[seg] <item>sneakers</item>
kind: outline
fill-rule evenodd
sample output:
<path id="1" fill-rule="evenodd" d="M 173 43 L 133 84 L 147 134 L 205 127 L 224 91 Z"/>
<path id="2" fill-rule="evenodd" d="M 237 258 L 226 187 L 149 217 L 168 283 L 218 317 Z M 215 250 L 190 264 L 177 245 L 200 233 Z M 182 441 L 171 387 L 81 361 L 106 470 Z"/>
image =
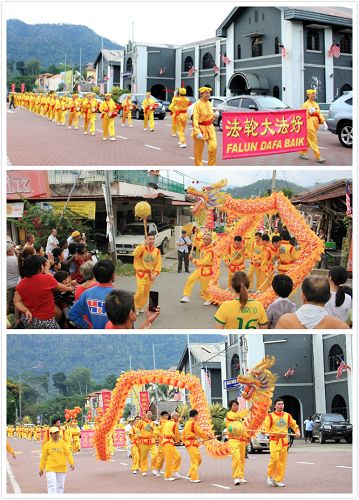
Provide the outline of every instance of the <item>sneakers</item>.
<path id="1" fill-rule="evenodd" d="M 133 470 L 132 473 L 133 474 L 137 474 L 137 470 Z"/>
<path id="2" fill-rule="evenodd" d="M 69 126 L 68 125 L 68 129 L 71 129 L 73 127 Z"/>
<path id="3" fill-rule="evenodd" d="M 150 132 L 154 132 L 154 129 L 151 129 Z"/>
<path id="4" fill-rule="evenodd" d="M 157 473 L 160 472 L 156 470 L 152 470 L 152 474 L 155 476 L 157 476 Z"/>
<path id="5" fill-rule="evenodd" d="M 302 154 L 299 154 L 299 158 L 304 160 L 308 160 L 309 159 L 306 155 Z"/>
<path id="6" fill-rule="evenodd" d="M 147 476 L 147 474 L 148 473 L 144 472 L 143 471 L 142 476 Z"/>
<path id="7" fill-rule="evenodd" d="M 85 130 L 83 134 L 86 135 L 87 135 L 87 132 Z"/>
<path id="8" fill-rule="evenodd" d="M 271 486 L 275 485 L 274 484 L 274 482 L 273 478 L 268 476 L 267 479 L 267 484 Z"/>
<path id="9" fill-rule="evenodd" d="M 129 125 L 130 128 L 134 127 L 132 126 L 134 125 Z"/>
<path id="10" fill-rule="evenodd" d="M 102 140 L 105 141 L 108 139 L 105 137 L 103 137 Z"/>
<path id="11" fill-rule="evenodd" d="M 326 160 L 322 158 L 321 159 L 317 159 L 317 163 L 320 163 L 321 164 L 326 162 Z"/>
<path id="12" fill-rule="evenodd" d="M 187 148 L 187 144 L 182 144 L 182 143 L 178 146 L 181 148 Z"/>
<path id="13" fill-rule="evenodd" d="M 115 141 L 118 140 L 114 137 L 111 137 L 110 140 L 111 141 Z"/>
<path id="14" fill-rule="evenodd" d="M 273 481 L 274 482 L 274 486 L 279 487 L 285 487 L 285 484 L 281 482 Z"/>
<path id="15" fill-rule="evenodd" d="M 177 478 L 181 478 L 180 474 L 178 472 L 174 472 L 173 475 L 173 477 Z"/>
<path id="16" fill-rule="evenodd" d="M 165 478 L 165 481 L 173 481 L 177 479 L 174 477 L 168 477 L 170 478 Z"/>
<path id="17" fill-rule="evenodd" d="M 76 130 L 80 129 L 78 128 L 80 127 L 75 127 Z"/>
<path id="18" fill-rule="evenodd" d="M 92 136 L 96 136 L 95 135 L 94 131 L 93 133 L 91 133 Z"/>
<path id="19" fill-rule="evenodd" d="M 123 127 L 126 125 L 123 123 L 120 125 Z"/>
<path id="20" fill-rule="evenodd" d="M 142 309 L 138 309 L 138 313 L 140 314 L 144 313 L 144 310 Z"/>
<path id="21" fill-rule="evenodd" d="M 247 483 L 248 481 L 243 478 L 240 478 L 240 483 L 243 484 Z"/>
<path id="22" fill-rule="evenodd" d="M 180 142 L 178 142 L 177 145 L 179 146 L 183 143 Z"/>
<path id="23" fill-rule="evenodd" d="M 236 486 L 241 484 L 241 482 L 239 478 L 235 478 L 234 481 L 234 483 Z"/>
<path id="24" fill-rule="evenodd" d="M 144 128 L 144 131 L 147 131 L 147 128 Z"/>
<path id="25" fill-rule="evenodd" d="M 183 303 L 188 303 L 190 300 L 191 299 L 187 296 L 185 296 L 179 301 Z"/>
<path id="26" fill-rule="evenodd" d="M 190 480 L 190 483 L 199 483 L 202 481 L 198 479 L 195 480 Z"/>
<path id="27" fill-rule="evenodd" d="M 175 136 L 178 134 L 174 133 L 172 135 L 173 137 L 177 137 Z"/>
<path id="28" fill-rule="evenodd" d="M 210 301 L 206 301 L 202 304 L 205 306 L 208 306 L 212 304 L 212 302 Z"/>

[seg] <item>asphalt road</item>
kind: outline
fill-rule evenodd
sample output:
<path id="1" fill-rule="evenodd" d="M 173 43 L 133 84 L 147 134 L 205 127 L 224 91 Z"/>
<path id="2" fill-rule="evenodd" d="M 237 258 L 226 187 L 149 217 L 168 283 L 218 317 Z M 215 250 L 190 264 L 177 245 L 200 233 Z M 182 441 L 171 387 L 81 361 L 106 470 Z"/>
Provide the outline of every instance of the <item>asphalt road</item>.
<path id="1" fill-rule="evenodd" d="M 116 119 L 117 142 L 102 142 L 101 118 L 98 114 L 95 136 L 83 135 L 81 125 L 79 130 L 71 130 L 39 117 L 21 107 L 7 112 L 7 155 L 11 166 L 123 166 L 177 166 L 194 165 L 193 156 L 193 142 L 191 138 L 191 127 L 189 123 L 186 132 L 188 149 L 181 149 L 177 147 L 178 138 L 171 136 L 171 123 L 169 115 L 162 121 L 155 120 L 155 132 L 143 131 L 143 120 L 133 120 L 133 128 L 122 127 L 120 119 Z M 217 158 L 218 165 L 233 166 L 287 166 L 306 167 L 317 164 L 310 152 L 311 161 L 304 161 L 298 158 L 298 153 L 294 153 L 230 160 L 221 160 L 222 142 L 222 135 L 217 128 L 218 151 Z M 352 166 L 352 150 L 342 147 L 337 137 L 328 131 L 319 130 L 319 144 L 322 155 L 326 160 L 325 166 Z M 204 161 L 208 158 L 205 152 Z"/>
<path id="2" fill-rule="evenodd" d="M 162 475 L 160 477 L 133 475 L 130 468 L 131 462 L 124 449 L 118 449 L 110 462 L 97 462 L 92 450 L 84 450 L 75 457 L 75 471 L 66 473 L 65 493 L 118 494 L 165 494 L 233 494 L 256 493 L 276 496 L 286 494 L 335 494 L 339 499 L 341 494 L 350 494 L 352 490 L 352 446 L 344 443 L 309 444 L 305 445 L 302 440 L 297 440 L 290 450 L 285 478 L 286 488 L 269 487 L 266 483 L 266 471 L 269 459 L 269 453 L 251 454 L 245 465 L 245 477 L 249 483 L 235 487 L 231 478 L 231 465 L 230 458 L 218 460 L 208 456 L 202 446 L 201 451 L 203 459 L 199 474 L 202 483 L 191 484 L 186 476 L 189 465 L 188 455 L 184 447 L 178 447 L 182 458 L 180 473 L 182 478 L 172 482 L 165 482 Z M 38 476 L 38 468 L 40 457 L 40 443 L 15 438 L 8 440 L 17 453 L 15 461 L 9 454 L 7 458 L 7 493 L 46 493 L 46 479 Z"/>

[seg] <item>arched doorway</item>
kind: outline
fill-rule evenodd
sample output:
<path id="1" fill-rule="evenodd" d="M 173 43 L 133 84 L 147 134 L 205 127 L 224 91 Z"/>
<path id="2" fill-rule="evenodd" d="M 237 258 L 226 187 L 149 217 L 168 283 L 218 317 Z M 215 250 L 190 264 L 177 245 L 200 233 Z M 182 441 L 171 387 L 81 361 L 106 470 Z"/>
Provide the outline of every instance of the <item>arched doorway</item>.
<path id="1" fill-rule="evenodd" d="M 279 396 L 284 402 L 284 411 L 285 411 L 291 414 L 294 419 L 297 423 L 300 429 L 302 428 L 302 423 L 303 421 L 301 408 L 299 400 L 292 396 L 286 395 L 284 396 Z"/>
<path id="2" fill-rule="evenodd" d="M 153 86 L 152 85 L 151 92 L 152 96 L 157 98 L 161 100 L 166 100 L 166 87 L 161 84 L 157 84 Z"/>
<path id="3" fill-rule="evenodd" d="M 189 96 L 193 97 L 193 90 L 191 86 L 189 85 L 187 85 L 186 88 L 186 95 Z"/>
<path id="4" fill-rule="evenodd" d="M 344 84 L 341 88 L 340 91 L 340 95 L 343 95 L 344 92 L 350 91 L 352 90 L 352 86 L 348 84 Z"/>
<path id="5" fill-rule="evenodd" d="M 273 88 L 273 97 L 275 97 L 279 99 L 280 94 L 279 89 L 279 88 L 276 84 Z"/>
<path id="6" fill-rule="evenodd" d="M 184 61 L 184 71 L 187 72 L 194 66 L 194 62 L 192 57 L 191 56 L 187 56 Z"/>
<path id="7" fill-rule="evenodd" d="M 348 414 L 347 407 L 346 403 L 343 397 L 339 394 L 338 394 L 334 396 L 334 397 L 331 404 L 331 412 L 334 413 L 338 413 L 342 415 L 346 419 L 348 418 Z"/>
<path id="8" fill-rule="evenodd" d="M 250 90 L 248 87 L 247 82 L 243 75 L 239 74 L 235 75 L 234 75 L 229 84 L 229 88 L 233 96 L 246 94 L 247 96 L 250 92 Z"/>

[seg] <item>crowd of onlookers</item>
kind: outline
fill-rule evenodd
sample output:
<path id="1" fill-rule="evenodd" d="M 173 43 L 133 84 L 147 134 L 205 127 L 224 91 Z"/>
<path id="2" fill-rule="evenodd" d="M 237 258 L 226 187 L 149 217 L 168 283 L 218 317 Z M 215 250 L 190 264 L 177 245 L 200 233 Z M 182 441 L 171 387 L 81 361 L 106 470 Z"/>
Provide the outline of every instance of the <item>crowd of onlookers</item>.
<path id="1" fill-rule="evenodd" d="M 99 260 L 87 251 L 85 236 L 78 231 L 73 231 L 66 240 L 57 240 L 57 229 L 52 229 L 45 247 L 37 243 L 33 235 L 28 235 L 24 246 L 20 252 L 11 241 L 7 240 L 7 302 L 8 328 L 38 329 L 80 328 L 87 329 L 133 329 L 137 316 L 132 293 L 114 288 L 115 266 L 110 260 Z M 311 275 L 304 279 L 301 289 L 301 304 L 299 308 L 291 299 L 294 284 L 287 274 L 276 274 L 271 283 L 277 298 L 266 310 L 256 296 L 249 293 L 249 278 L 245 272 L 236 272 L 232 279 L 232 287 L 236 295 L 235 299 L 223 302 L 215 314 L 216 328 L 247 329 L 266 328 L 275 329 L 338 329 L 351 327 L 352 289 L 344 285 L 348 278 L 347 272 L 341 265 L 329 269 L 329 275 Z M 160 312 L 158 307 L 155 311 L 147 310 L 144 321 L 139 328 L 150 328 Z"/>

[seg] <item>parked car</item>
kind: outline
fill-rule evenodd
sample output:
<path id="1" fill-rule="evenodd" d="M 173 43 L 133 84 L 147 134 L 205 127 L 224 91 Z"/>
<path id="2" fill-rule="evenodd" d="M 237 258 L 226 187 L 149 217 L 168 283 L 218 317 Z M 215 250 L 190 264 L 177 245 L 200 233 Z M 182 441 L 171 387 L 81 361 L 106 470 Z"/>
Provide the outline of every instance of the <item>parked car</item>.
<path id="1" fill-rule="evenodd" d="M 141 222 L 132 223 L 126 224 L 121 234 L 115 238 L 117 257 L 131 257 L 133 252 L 137 246 L 143 243 L 144 239 L 144 224 Z M 171 230 L 170 225 L 163 223 L 156 223 L 148 221 L 147 226 L 147 233 L 155 233 L 155 246 L 160 249 L 162 255 L 166 254 L 171 236 Z"/>
<path id="2" fill-rule="evenodd" d="M 342 415 L 338 413 L 325 413 L 321 414 L 317 413 L 312 418 L 314 423 L 313 432 L 313 441 L 317 438 L 322 445 L 328 440 L 335 440 L 336 443 L 339 443 L 341 439 L 345 439 L 347 443 L 352 443 L 352 425 L 346 421 Z"/>
<path id="3" fill-rule="evenodd" d="M 264 450 L 269 450 L 269 435 L 262 433 L 258 433 L 253 439 L 252 437 L 250 441 L 247 445 L 247 452 L 252 454 L 256 452 L 260 453 Z"/>
<path id="4" fill-rule="evenodd" d="M 223 103 L 226 99 L 225 97 L 221 96 L 212 96 L 210 99 L 211 102 L 213 107 L 214 112 L 216 113 L 219 105 Z M 192 122 L 194 105 L 196 101 L 195 99 L 194 101 L 188 108 L 188 117 Z"/>
<path id="5" fill-rule="evenodd" d="M 131 102 L 134 104 L 134 108 L 133 108 L 131 113 L 134 118 L 138 119 L 143 119 L 144 115 L 142 107 L 142 104 L 147 95 L 144 94 L 132 94 L 131 98 Z M 166 111 L 165 107 L 159 100 L 152 96 L 151 96 L 159 105 L 154 111 L 154 117 L 160 120 L 164 119 L 166 115 Z M 127 94 L 121 94 L 119 101 L 120 105 L 125 98 Z M 122 110 L 120 110 L 120 116 L 122 116 Z"/>
<path id="6" fill-rule="evenodd" d="M 330 105 L 330 103 L 318 103 L 318 104 L 320 108 L 321 113 L 325 119 L 326 120 L 328 116 Z"/>
<path id="7" fill-rule="evenodd" d="M 268 111 L 274 111 L 290 109 L 288 105 L 282 101 L 272 96 L 261 96 L 243 95 L 234 97 L 228 98 L 221 104 L 218 107 L 215 119 L 214 124 L 218 125 L 220 130 L 222 131 L 222 112 L 239 112 Z"/>
<path id="8" fill-rule="evenodd" d="M 168 109 L 170 104 L 170 101 L 159 99 L 156 100 L 161 103 L 164 107 L 167 113 L 170 110 Z"/>
<path id="9" fill-rule="evenodd" d="M 350 91 L 345 93 L 330 105 L 328 116 L 326 120 L 330 132 L 337 135 L 341 144 L 345 147 L 352 148 L 353 140 L 352 115 L 353 93 L 354 92 Z"/>

